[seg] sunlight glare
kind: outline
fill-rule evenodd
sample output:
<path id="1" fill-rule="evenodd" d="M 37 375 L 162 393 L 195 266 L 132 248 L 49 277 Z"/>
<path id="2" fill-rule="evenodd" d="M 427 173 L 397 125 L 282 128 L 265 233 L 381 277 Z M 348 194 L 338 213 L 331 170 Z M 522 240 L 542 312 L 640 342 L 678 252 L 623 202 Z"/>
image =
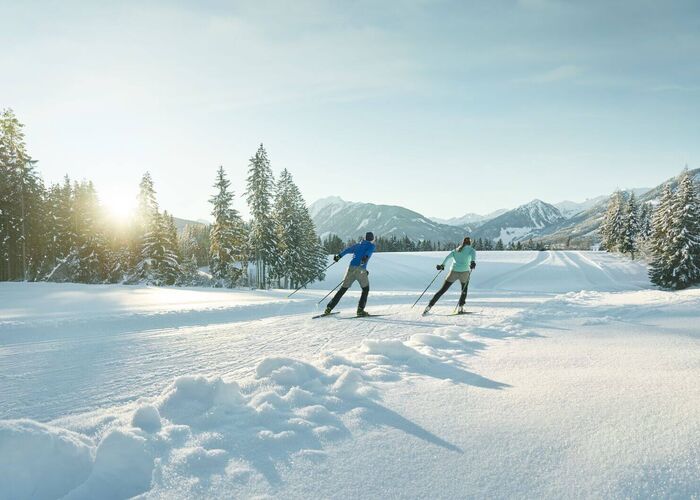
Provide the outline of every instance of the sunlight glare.
<path id="1" fill-rule="evenodd" d="M 128 222 L 131 217 L 132 219 L 135 208 L 135 201 L 132 197 L 117 193 L 104 193 L 101 200 L 101 204 L 106 215 L 113 221 L 123 223 Z"/>

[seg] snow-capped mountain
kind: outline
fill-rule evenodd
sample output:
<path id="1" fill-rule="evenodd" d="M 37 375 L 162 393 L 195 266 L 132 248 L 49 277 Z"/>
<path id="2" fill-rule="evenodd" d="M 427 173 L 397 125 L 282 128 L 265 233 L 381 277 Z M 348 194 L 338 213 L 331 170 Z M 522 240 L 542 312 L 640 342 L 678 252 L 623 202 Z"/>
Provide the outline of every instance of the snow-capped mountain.
<path id="1" fill-rule="evenodd" d="M 460 217 L 455 217 L 447 219 L 443 219 L 435 217 L 430 218 L 435 222 L 448 225 L 462 227 L 468 226 L 469 227 L 474 228 L 508 211 L 507 209 L 500 209 L 485 215 L 473 213 L 467 213 Z"/>
<path id="2" fill-rule="evenodd" d="M 344 240 L 356 239 L 364 235 L 368 231 L 374 232 L 376 236 L 402 238 L 406 236 L 414 241 L 425 240 L 458 243 L 465 235 L 465 229 L 437 223 L 418 213 L 403 207 L 388 205 L 376 205 L 371 203 L 349 202 L 337 197 L 327 197 L 319 200 L 310 205 L 309 211 L 314 221 L 318 235 L 322 238 L 334 233 Z"/>
<path id="3" fill-rule="evenodd" d="M 594 207 L 602 202 L 607 202 L 610 195 L 602 195 L 596 197 L 587 199 L 582 202 L 575 202 L 567 200 L 554 204 L 555 207 L 558 208 L 564 217 L 569 218 L 586 211 Z M 640 197 L 652 190 L 650 188 L 633 188 L 625 191 L 632 192 L 638 197 Z"/>
<path id="4" fill-rule="evenodd" d="M 549 244 L 561 244 L 569 240 L 577 246 L 582 246 L 581 243 L 592 245 L 599 241 L 598 231 L 607 207 L 609 196 L 601 196 L 599 202 L 587 209 L 565 220 L 547 227 L 540 231 L 538 239 Z M 670 183 L 675 188 L 678 178 L 674 177 L 665 181 L 652 189 L 644 188 L 631 189 L 639 199 L 639 203 L 655 203 L 658 199 L 665 184 Z M 694 176 L 696 182 L 700 183 L 700 169 L 695 169 L 690 171 Z"/>
<path id="5" fill-rule="evenodd" d="M 547 227 L 565 220 L 565 218 L 556 207 L 540 200 L 536 199 L 528 203 L 507 212 L 485 223 L 474 230 L 473 237 L 487 239 L 495 241 L 501 239 L 504 244 L 525 240 L 532 237 L 536 237 L 539 231 Z"/>

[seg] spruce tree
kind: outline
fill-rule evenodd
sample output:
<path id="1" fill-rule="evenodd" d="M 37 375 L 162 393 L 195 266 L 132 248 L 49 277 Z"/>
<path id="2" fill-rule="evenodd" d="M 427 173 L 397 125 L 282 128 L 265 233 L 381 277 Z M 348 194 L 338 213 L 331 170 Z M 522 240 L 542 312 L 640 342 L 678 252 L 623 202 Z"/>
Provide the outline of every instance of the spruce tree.
<path id="1" fill-rule="evenodd" d="M 173 218 L 166 210 L 162 215 L 158 217 L 158 226 L 159 244 L 162 245 L 162 256 L 160 260 L 157 264 L 157 280 L 159 285 L 171 285 L 175 284 L 179 276 L 180 270 L 180 261 L 179 252 L 177 244 L 177 233 Z"/>
<path id="2" fill-rule="evenodd" d="M 230 188 L 230 182 L 226 177 L 223 167 L 219 167 L 214 186 L 217 190 L 216 194 L 209 200 L 212 205 L 212 214 L 214 221 L 210 230 L 210 254 L 209 258 L 211 274 L 218 285 L 232 287 L 241 277 L 243 266 L 245 239 L 244 226 L 238 213 L 232 206 L 234 195 Z"/>
<path id="3" fill-rule="evenodd" d="M 700 203 L 697 187 L 687 169 L 682 175 L 677 190 L 670 203 L 670 218 L 664 229 L 664 241 L 655 241 L 653 247 L 655 251 L 655 257 L 650 270 L 650 279 L 656 284 L 666 288 L 681 289 L 700 283 Z"/>
<path id="4" fill-rule="evenodd" d="M 663 256 L 668 245 L 669 237 L 669 225 L 671 220 L 673 197 L 673 192 L 670 182 L 664 186 L 657 206 L 653 213 L 652 219 L 650 241 L 650 247 L 653 259 L 658 262 L 657 264 L 662 267 Z"/>
<path id="5" fill-rule="evenodd" d="M 634 193 L 631 193 L 627 202 L 624 214 L 624 223 L 619 245 L 620 252 L 624 254 L 630 253 L 633 260 L 637 249 L 637 241 L 639 230 L 639 224 L 638 207 Z"/>
<path id="6" fill-rule="evenodd" d="M 611 252 L 618 251 L 623 239 L 625 230 L 625 196 L 621 191 L 617 190 L 610 198 L 607 209 L 600 227 L 600 233 L 602 244 L 606 251 Z"/>
<path id="7" fill-rule="evenodd" d="M 99 219 L 99 206 L 96 192 L 91 182 L 84 182 L 74 186 L 73 208 L 72 213 L 74 221 L 75 239 L 71 254 L 74 259 L 74 274 L 71 280 L 84 283 L 101 283 L 107 278 L 107 269 L 108 253 L 105 239 Z"/>
<path id="8" fill-rule="evenodd" d="M 47 243 L 46 234 L 44 230 L 45 215 L 44 210 L 44 185 L 35 170 L 35 162 L 28 154 L 24 140 L 23 126 L 11 110 L 6 108 L 0 115 L 0 280 L 30 280 L 35 279 L 44 262 L 44 251 Z"/>
<path id="9" fill-rule="evenodd" d="M 258 287 L 265 288 L 268 284 L 268 272 L 270 267 L 274 266 L 276 255 L 275 233 L 271 210 L 274 186 L 274 178 L 266 152 L 262 143 L 254 156 L 250 159 L 246 193 L 252 219 L 251 220 L 249 236 L 249 247 L 250 255 L 256 264 L 256 283 Z"/>
<path id="10" fill-rule="evenodd" d="M 139 192 L 137 198 L 138 203 L 136 217 L 137 234 L 132 249 L 132 259 L 134 270 L 128 281 L 133 282 L 142 281 L 151 284 L 159 284 L 158 268 L 164 254 L 164 229 L 158 209 L 154 185 L 150 173 L 146 172 L 143 176 L 139 186 Z"/>

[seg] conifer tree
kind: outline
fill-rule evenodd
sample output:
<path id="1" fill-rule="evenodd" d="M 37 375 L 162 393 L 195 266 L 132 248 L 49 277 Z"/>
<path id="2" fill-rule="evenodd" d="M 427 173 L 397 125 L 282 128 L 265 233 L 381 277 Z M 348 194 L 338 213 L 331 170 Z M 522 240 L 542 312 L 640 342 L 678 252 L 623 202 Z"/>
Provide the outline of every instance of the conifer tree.
<path id="1" fill-rule="evenodd" d="M 669 238 L 669 226 L 672 214 L 673 192 L 670 182 L 664 186 L 657 206 L 653 213 L 652 220 L 650 242 L 651 252 L 654 260 L 659 259 L 663 260 L 663 256 L 667 247 Z"/>
<path id="2" fill-rule="evenodd" d="M 637 249 L 637 240 L 639 229 L 638 207 L 634 193 L 631 193 L 628 199 L 624 213 L 624 225 L 620 240 L 619 247 L 620 252 L 624 254 L 630 253 L 633 260 Z"/>
<path id="3" fill-rule="evenodd" d="M 137 198 L 138 205 L 136 215 L 137 237 L 133 247 L 133 261 L 135 261 L 134 272 L 128 282 L 141 281 L 152 284 L 159 284 L 158 268 L 164 257 L 165 250 L 164 245 L 164 229 L 158 209 L 154 185 L 150 173 L 146 172 L 143 176 L 139 186 L 139 192 Z"/>
<path id="4" fill-rule="evenodd" d="M 613 252 L 618 251 L 622 241 L 625 230 L 625 196 L 621 191 L 617 190 L 610 198 L 607 209 L 600 228 L 600 234 L 602 242 L 602 246 L 609 252 Z"/>
<path id="5" fill-rule="evenodd" d="M 180 261 L 179 252 L 177 244 L 177 233 L 173 218 L 166 210 L 162 215 L 158 217 L 158 242 L 162 247 L 162 257 L 157 263 L 157 282 L 161 285 L 171 285 L 175 284 L 179 276 L 180 270 Z"/>
<path id="6" fill-rule="evenodd" d="M 670 217 L 664 228 L 658 232 L 654 231 L 654 239 L 658 236 L 664 238 L 663 241 L 654 241 L 653 247 L 655 251 L 654 260 L 651 265 L 650 276 L 652 282 L 666 288 L 680 289 L 700 283 L 700 200 L 698 196 L 698 189 L 687 169 L 682 175 L 676 192 L 673 196 L 670 205 Z"/>
<path id="7" fill-rule="evenodd" d="M 274 180 L 267 154 L 262 143 L 254 156 L 250 160 L 247 181 L 247 200 L 252 218 L 250 226 L 249 239 L 249 254 L 256 264 L 256 283 L 258 287 L 265 288 L 268 284 L 268 272 L 270 267 L 274 266 L 276 244 L 275 239 L 274 223 L 272 219 L 271 208 L 274 186 Z"/>
<path id="8" fill-rule="evenodd" d="M 232 206 L 234 194 L 229 188 L 231 183 L 226 177 L 223 167 L 219 167 L 214 187 L 218 190 L 210 200 L 214 221 L 210 230 L 210 270 L 214 278 L 220 286 L 232 287 L 242 275 L 245 238 L 243 223 L 238 213 Z"/>
<path id="9" fill-rule="evenodd" d="M 47 242 L 43 227 L 45 219 L 43 211 L 44 205 L 44 186 L 34 168 L 35 162 L 28 154 L 24 140 L 23 126 L 11 110 L 6 108 L 0 115 L 0 280 L 28 280 L 35 279 L 44 261 L 44 250 Z"/>

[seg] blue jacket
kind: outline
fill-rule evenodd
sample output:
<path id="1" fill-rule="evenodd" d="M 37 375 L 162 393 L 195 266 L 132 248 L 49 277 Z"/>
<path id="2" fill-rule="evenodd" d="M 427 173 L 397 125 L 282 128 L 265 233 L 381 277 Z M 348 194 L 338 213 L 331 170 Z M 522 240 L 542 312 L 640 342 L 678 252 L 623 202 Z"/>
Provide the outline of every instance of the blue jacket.
<path id="1" fill-rule="evenodd" d="M 350 263 L 350 266 L 359 266 L 365 269 L 368 261 L 375 249 L 375 244 L 366 240 L 362 240 L 362 241 L 341 251 L 339 255 L 342 257 L 347 254 L 352 253 L 353 257 Z"/>

